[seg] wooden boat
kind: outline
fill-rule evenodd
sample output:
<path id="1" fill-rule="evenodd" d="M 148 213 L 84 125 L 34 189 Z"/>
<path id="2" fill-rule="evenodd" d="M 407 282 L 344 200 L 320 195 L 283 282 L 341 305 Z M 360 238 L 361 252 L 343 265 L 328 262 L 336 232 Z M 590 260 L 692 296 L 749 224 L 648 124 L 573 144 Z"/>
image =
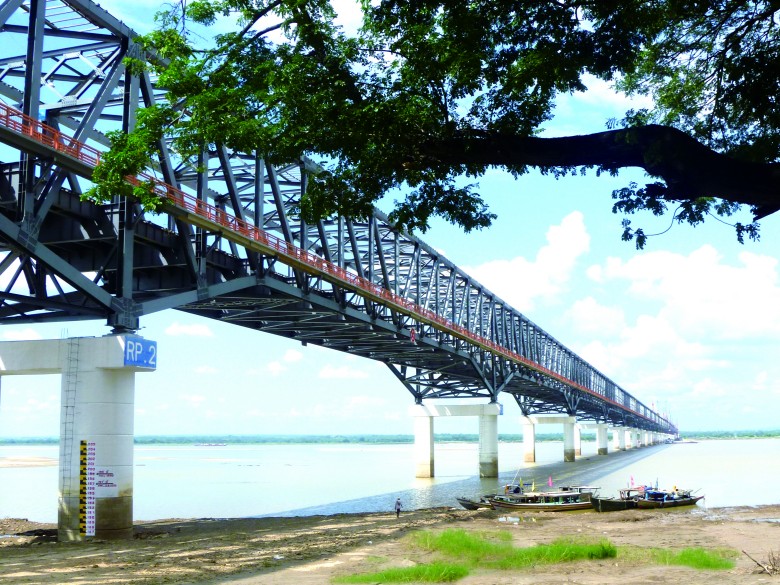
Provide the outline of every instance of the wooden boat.
<path id="1" fill-rule="evenodd" d="M 694 505 L 705 496 L 696 496 L 692 495 L 690 490 L 677 490 L 668 492 L 659 490 L 645 490 L 645 498 L 637 501 L 637 507 L 641 509 L 649 509 L 664 508 Z"/>
<path id="2" fill-rule="evenodd" d="M 592 506 L 596 511 L 601 512 L 617 511 L 622 510 L 637 508 L 637 504 L 640 499 L 644 498 L 645 486 L 619 490 L 619 497 L 591 497 Z"/>
<path id="3" fill-rule="evenodd" d="M 488 509 L 492 507 L 489 501 L 485 497 L 481 497 L 479 500 L 475 500 L 464 497 L 456 497 L 457 500 L 464 509 L 471 510 L 484 509 Z"/>
<path id="4" fill-rule="evenodd" d="M 591 491 L 578 491 L 574 489 L 567 490 L 544 492 L 527 492 L 522 494 L 496 495 L 486 497 L 495 510 L 505 511 L 565 511 L 591 509 Z"/>

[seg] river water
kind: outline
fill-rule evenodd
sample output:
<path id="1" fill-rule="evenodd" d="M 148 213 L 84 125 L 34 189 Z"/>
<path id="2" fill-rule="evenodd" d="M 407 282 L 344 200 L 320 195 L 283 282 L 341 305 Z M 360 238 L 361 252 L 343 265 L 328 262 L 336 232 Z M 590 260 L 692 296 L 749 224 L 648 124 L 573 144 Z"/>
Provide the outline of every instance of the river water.
<path id="1" fill-rule="evenodd" d="M 520 479 L 544 489 L 550 477 L 556 485 L 577 483 L 599 486 L 601 495 L 611 495 L 632 483 L 697 490 L 705 496 L 704 507 L 780 504 L 780 439 L 706 441 L 654 446 L 597 456 L 594 442 L 582 442 L 583 455 L 572 463 L 562 463 L 563 449 L 561 442 L 545 442 L 537 444 L 537 464 L 522 464 L 523 448 L 521 443 L 499 443 L 500 479 L 481 479 L 475 476 L 478 468 L 478 445 L 465 442 L 435 445 L 435 479 L 414 479 L 413 445 L 338 444 L 207 446 L 136 446 L 134 454 L 134 518 L 139 521 L 166 518 L 235 517 L 326 514 L 391 510 L 396 497 L 401 497 L 405 509 L 456 504 L 456 495 L 474 496 L 499 490 L 501 484 Z M 44 522 L 57 522 L 57 446 L 0 446 L 0 517 L 12 517 Z M 52 464 L 41 466 L 8 466 L 25 458 L 49 458 Z"/>

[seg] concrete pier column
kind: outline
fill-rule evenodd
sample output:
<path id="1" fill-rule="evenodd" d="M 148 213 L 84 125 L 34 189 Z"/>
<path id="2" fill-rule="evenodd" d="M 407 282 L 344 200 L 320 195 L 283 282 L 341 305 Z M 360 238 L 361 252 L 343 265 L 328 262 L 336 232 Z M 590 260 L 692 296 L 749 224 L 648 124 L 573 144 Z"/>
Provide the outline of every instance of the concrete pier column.
<path id="1" fill-rule="evenodd" d="M 620 451 L 620 442 L 619 435 L 620 437 L 621 427 L 613 427 L 611 430 L 612 435 L 613 451 Z"/>
<path id="2" fill-rule="evenodd" d="M 497 415 L 493 414 L 479 414 L 479 473 L 480 477 L 489 478 L 498 478 L 498 440 Z"/>
<path id="3" fill-rule="evenodd" d="M 620 427 L 616 429 L 618 444 L 618 449 L 621 451 L 626 451 L 628 447 L 626 441 L 627 433 L 625 428 Z"/>
<path id="4" fill-rule="evenodd" d="M 426 413 L 419 409 L 420 414 L 415 414 L 414 419 L 414 447 L 415 477 L 422 478 L 430 478 L 434 477 L 434 417 Z"/>
<path id="5" fill-rule="evenodd" d="M 0 344 L 0 376 L 61 373 L 61 397 L 58 529 L 59 541 L 78 541 L 91 537 L 105 540 L 131 538 L 133 527 L 133 440 L 135 372 L 155 370 L 157 361 L 157 344 L 130 334 L 103 337 L 11 342 Z"/>
<path id="6" fill-rule="evenodd" d="M 636 442 L 635 433 L 633 429 L 629 429 L 625 431 L 626 441 L 626 448 L 629 449 L 636 448 L 637 446 Z"/>
<path id="7" fill-rule="evenodd" d="M 635 430 L 634 436 L 635 438 L 635 446 L 638 448 L 643 446 L 642 439 L 642 432 L 639 430 Z"/>
<path id="8" fill-rule="evenodd" d="M 608 432 L 607 425 L 603 424 L 599 424 L 596 428 L 597 436 L 597 455 L 608 455 Z"/>
<path id="9" fill-rule="evenodd" d="M 574 462 L 576 458 L 575 455 L 575 433 L 576 417 L 565 417 L 570 420 L 563 422 L 564 454 L 564 462 Z"/>
<path id="10" fill-rule="evenodd" d="M 581 443 L 582 445 L 581 434 L 582 429 L 579 424 L 575 424 L 573 429 L 574 437 L 573 436 L 574 444 L 574 452 L 575 456 L 582 456 L 582 450 Z"/>
<path id="11" fill-rule="evenodd" d="M 434 477 L 434 442 L 433 419 L 438 416 L 479 416 L 479 471 L 480 477 L 498 477 L 498 445 L 497 418 L 502 412 L 502 405 L 495 403 L 474 405 L 415 405 L 410 410 L 410 414 L 414 417 L 415 439 L 415 455 L 416 477 L 421 478 Z"/>
<path id="12" fill-rule="evenodd" d="M 63 541 L 79 541 L 82 528 L 81 502 L 84 498 L 82 475 L 80 464 L 84 455 L 93 460 L 95 479 L 94 493 L 95 501 L 95 537 L 106 540 L 132 539 L 133 511 L 133 470 L 134 372 L 93 368 L 84 358 L 76 371 L 64 372 L 62 378 L 62 397 L 61 436 L 66 444 L 71 443 L 72 449 L 60 449 L 60 469 L 69 471 L 61 472 L 59 484 L 60 498 L 58 515 L 59 539 Z M 76 379 L 75 406 L 67 405 L 69 389 Z M 68 408 L 74 408 L 72 435 L 68 438 Z M 71 343 L 80 341 L 74 338 Z"/>
<path id="13" fill-rule="evenodd" d="M 521 417 L 523 433 L 524 462 L 529 463 L 533 463 L 536 461 L 535 454 L 535 424 L 533 419 L 529 417 Z"/>
<path id="14" fill-rule="evenodd" d="M 571 462 L 575 461 L 574 432 L 574 428 L 576 424 L 576 417 L 572 416 L 533 416 L 529 418 L 534 425 L 547 424 L 562 424 L 564 432 L 564 462 Z M 526 440 L 525 437 L 525 426 L 524 429 L 524 444 Z"/>

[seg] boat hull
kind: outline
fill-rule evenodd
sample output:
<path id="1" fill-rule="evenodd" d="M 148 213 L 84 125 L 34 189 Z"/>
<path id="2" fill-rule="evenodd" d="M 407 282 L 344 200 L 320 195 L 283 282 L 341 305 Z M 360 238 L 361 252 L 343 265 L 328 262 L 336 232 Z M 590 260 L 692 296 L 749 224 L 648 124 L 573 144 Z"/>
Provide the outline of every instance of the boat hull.
<path id="1" fill-rule="evenodd" d="M 562 511 L 585 510 L 591 508 L 590 493 L 579 494 L 579 497 L 573 501 L 523 501 L 520 499 L 514 499 L 510 497 L 492 497 L 488 499 L 492 507 L 497 510 L 504 511 Z M 567 500 L 571 500 L 574 498 L 568 497 Z"/>
<path id="2" fill-rule="evenodd" d="M 458 497 L 457 500 L 462 507 L 468 510 L 489 509 L 492 507 L 490 503 L 482 500 L 478 501 L 463 497 Z"/>
<path id="3" fill-rule="evenodd" d="M 665 508 L 696 505 L 695 504 L 705 496 L 697 496 L 693 497 L 664 500 L 639 500 L 637 503 L 637 507 L 641 509 L 650 509 Z"/>
<path id="4" fill-rule="evenodd" d="M 592 508 L 599 512 L 604 512 L 617 511 L 637 508 L 637 501 L 633 499 L 607 498 L 601 498 L 591 497 Z"/>

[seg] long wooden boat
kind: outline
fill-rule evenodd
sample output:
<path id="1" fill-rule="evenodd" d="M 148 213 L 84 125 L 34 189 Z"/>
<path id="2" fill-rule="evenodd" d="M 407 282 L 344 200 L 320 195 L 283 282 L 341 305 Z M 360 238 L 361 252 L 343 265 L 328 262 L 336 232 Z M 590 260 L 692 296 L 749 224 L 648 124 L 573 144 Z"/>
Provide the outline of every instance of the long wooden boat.
<path id="1" fill-rule="evenodd" d="M 694 505 L 700 500 L 704 498 L 704 496 L 694 496 L 684 493 L 675 497 L 672 492 L 666 492 L 667 497 L 640 499 L 637 503 L 637 507 L 641 509 L 648 509 L 665 508 Z"/>
<path id="2" fill-rule="evenodd" d="M 494 509 L 502 511 L 566 511 L 591 509 L 591 492 L 565 491 L 557 491 L 555 492 L 528 492 L 517 495 L 495 495 L 487 498 Z"/>
<path id="3" fill-rule="evenodd" d="M 457 500 L 464 509 L 471 510 L 484 509 L 488 509 L 492 507 L 489 501 L 484 497 L 483 497 L 478 500 L 471 499 L 464 497 L 456 497 Z"/>

